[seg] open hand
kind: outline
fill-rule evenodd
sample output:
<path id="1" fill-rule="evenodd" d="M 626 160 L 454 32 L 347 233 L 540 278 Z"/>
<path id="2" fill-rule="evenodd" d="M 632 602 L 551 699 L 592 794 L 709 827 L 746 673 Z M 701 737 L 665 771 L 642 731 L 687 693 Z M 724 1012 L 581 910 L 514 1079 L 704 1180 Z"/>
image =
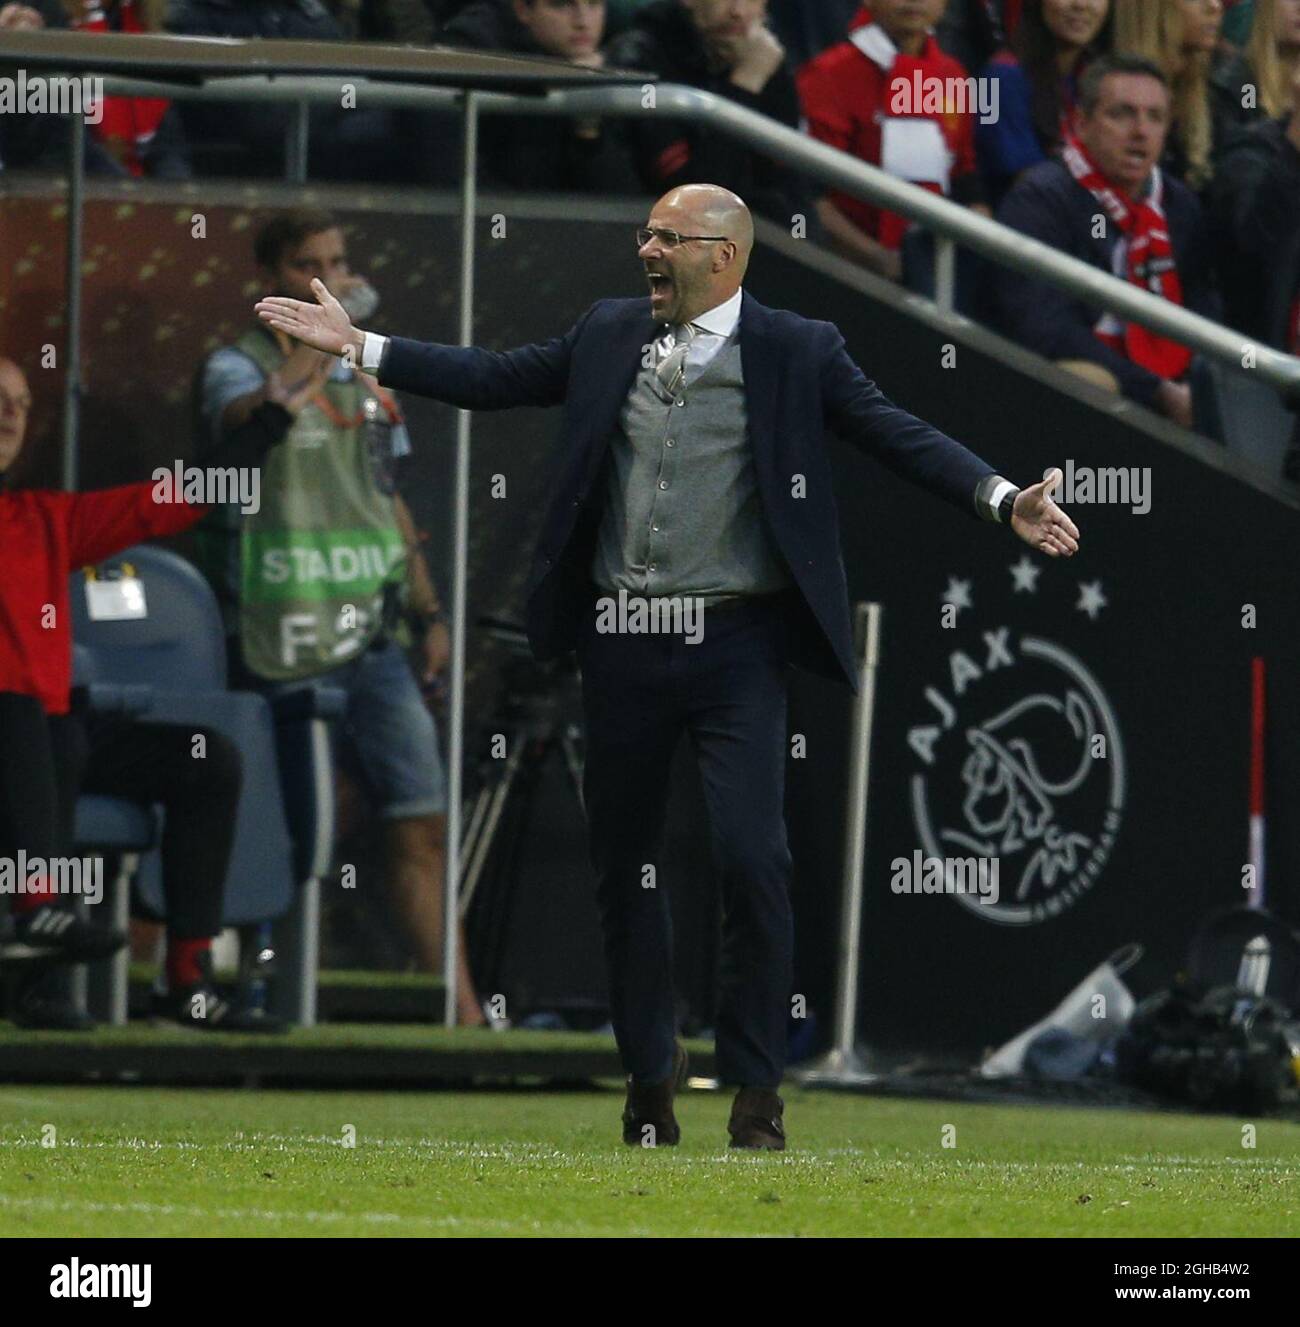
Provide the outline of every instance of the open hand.
<path id="1" fill-rule="evenodd" d="M 785 48 L 760 18 L 752 23 L 745 35 L 729 40 L 726 51 L 726 59 L 731 68 L 731 81 L 755 95 L 759 94 L 785 60 Z"/>
<path id="2" fill-rule="evenodd" d="M 1055 467 L 1040 483 L 1021 490 L 1015 499 L 1011 522 L 1012 530 L 1029 545 L 1053 557 L 1071 556 L 1079 550 L 1079 531 L 1072 521 L 1057 505 L 1051 495 L 1063 481 L 1063 472 Z"/>
<path id="3" fill-rule="evenodd" d="M 310 359 L 304 366 L 298 363 L 304 357 L 296 352 L 278 369 L 269 373 L 266 385 L 266 396 L 296 417 L 325 385 L 335 366 L 334 360 L 326 354 L 306 351 Z"/>
<path id="4" fill-rule="evenodd" d="M 313 279 L 310 286 L 318 301 L 314 305 L 286 297 L 267 296 L 256 304 L 255 310 L 263 322 L 310 347 L 337 356 L 347 356 L 351 346 L 351 363 L 359 366 L 364 342 L 364 335 L 355 328 L 339 302 L 319 279 Z"/>

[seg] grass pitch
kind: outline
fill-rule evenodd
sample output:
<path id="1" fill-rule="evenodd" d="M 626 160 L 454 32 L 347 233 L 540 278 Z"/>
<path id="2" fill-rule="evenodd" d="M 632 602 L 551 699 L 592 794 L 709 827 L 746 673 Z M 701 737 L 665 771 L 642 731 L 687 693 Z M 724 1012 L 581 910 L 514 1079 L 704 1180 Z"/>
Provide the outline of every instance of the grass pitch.
<path id="1" fill-rule="evenodd" d="M 628 1148 L 618 1142 L 619 1092 L 285 1092 L 209 1089 L 0 1086 L 0 1229 L 13 1236 L 375 1236 L 939 1235 L 1128 1236 L 1293 1235 L 1300 1226 L 1300 1125 L 1260 1119 L 1253 1148 L 1243 1147 L 1243 1120 L 1158 1114 L 950 1104 L 787 1090 L 788 1153 L 745 1155 L 724 1147 L 729 1094 L 690 1092 L 678 1099 L 683 1145 L 657 1151 Z"/>

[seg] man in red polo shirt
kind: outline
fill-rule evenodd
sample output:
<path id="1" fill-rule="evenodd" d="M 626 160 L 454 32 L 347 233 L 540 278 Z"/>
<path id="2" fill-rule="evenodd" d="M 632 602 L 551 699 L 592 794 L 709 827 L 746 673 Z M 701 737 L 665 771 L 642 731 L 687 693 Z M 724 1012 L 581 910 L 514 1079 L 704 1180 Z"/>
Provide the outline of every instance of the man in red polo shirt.
<path id="1" fill-rule="evenodd" d="M 71 853 L 75 799 L 88 752 L 84 722 L 71 705 L 72 653 L 68 574 L 147 539 L 180 533 L 208 511 L 149 481 L 89 492 L 8 489 L 9 471 L 23 448 L 31 397 L 25 376 L 15 362 L 0 357 L 0 547 L 5 573 L 0 579 L 0 861 L 23 882 L 6 888 L 9 916 L 0 936 L 0 960 L 27 960 L 31 971 L 19 979 L 12 1015 L 29 1026 L 78 1028 L 82 1017 L 65 1002 L 63 990 L 41 990 L 47 962 L 94 962 L 126 944 L 126 935 L 85 922 L 66 906 L 51 866 Z M 232 1025 L 225 1006 L 209 996 L 207 951 L 217 924 L 229 842 L 217 843 L 215 833 L 191 850 L 205 859 L 212 878 L 194 894 L 178 932 L 169 916 L 168 977 L 174 1007 L 166 1010 L 193 1026 Z M 267 397 L 208 459 L 218 467 L 256 467 L 322 380 L 330 361 L 305 350 L 268 383 Z M 238 789 L 237 753 L 212 733 L 209 744 L 235 766 L 232 776 L 235 797 Z M 127 776 L 142 762 L 119 749 L 109 764 Z M 179 800 L 195 791 L 179 776 L 170 780 Z M 196 1018 L 190 1016 L 187 995 L 204 993 Z M 140 724 L 134 743 L 142 747 L 154 726 Z M 169 749 L 155 739 L 151 748 L 157 765 Z M 180 747 L 188 751 L 188 733 L 177 731 Z M 219 816 L 223 803 L 214 796 L 213 808 Z"/>
<path id="2" fill-rule="evenodd" d="M 823 52 L 799 71 L 798 89 L 810 133 L 819 140 L 897 176 L 989 213 L 976 164 L 973 114 L 947 94 L 937 100 L 938 90 L 955 88 L 948 80 L 966 79 L 966 68 L 941 50 L 931 30 L 944 11 L 945 0 L 877 0 L 861 9 L 847 40 Z M 902 279 L 901 243 L 909 224 L 905 218 L 833 189 L 817 201 L 819 217 L 834 246 L 847 257 L 892 280 Z"/>

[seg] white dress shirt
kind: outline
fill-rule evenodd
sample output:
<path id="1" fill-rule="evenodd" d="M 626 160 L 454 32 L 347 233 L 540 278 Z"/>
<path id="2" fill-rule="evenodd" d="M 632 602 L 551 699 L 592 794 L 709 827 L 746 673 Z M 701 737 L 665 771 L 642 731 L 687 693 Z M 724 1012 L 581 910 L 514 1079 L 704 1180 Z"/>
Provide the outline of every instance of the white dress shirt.
<path id="1" fill-rule="evenodd" d="M 738 290 L 731 298 L 691 320 L 697 331 L 687 350 L 685 378 L 697 375 L 736 332 L 740 318 L 744 290 Z M 989 520 L 999 521 L 998 507 L 1006 494 L 1018 490 L 1013 483 L 998 475 L 986 492 L 979 495 L 975 501 L 980 515 Z M 361 370 L 372 374 L 377 372 L 388 338 L 378 334 L 365 332 Z M 675 336 L 669 327 L 655 344 L 657 359 L 668 353 L 675 347 Z"/>
<path id="2" fill-rule="evenodd" d="M 697 376 L 734 334 L 739 322 L 744 290 L 738 290 L 731 298 L 690 321 L 697 330 L 687 350 L 683 384 L 689 378 Z M 673 333 L 670 327 L 656 344 L 656 355 L 659 360 L 674 348 L 675 342 Z"/>

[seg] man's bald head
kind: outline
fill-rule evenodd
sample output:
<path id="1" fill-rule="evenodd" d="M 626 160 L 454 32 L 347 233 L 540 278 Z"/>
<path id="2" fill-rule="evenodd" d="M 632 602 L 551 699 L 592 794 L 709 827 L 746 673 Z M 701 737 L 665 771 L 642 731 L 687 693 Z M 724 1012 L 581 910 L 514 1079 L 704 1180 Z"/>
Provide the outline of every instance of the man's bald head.
<path id="1" fill-rule="evenodd" d="M 673 231 L 684 237 L 710 237 L 706 239 L 686 240 L 673 247 L 656 236 L 638 251 L 651 280 L 652 308 L 655 317 L 671 323 L 687 322 L 732 297 L 742 284 L 753 248 L 754 236 L 752 216 L 744 201 L 731 191 L 708 183 L 680 186 L 659 199 L 651 210 L 647 228 L 653 231 Z"/>
<path id="2" fill-rule="evenodd" d="M 678 206 L 708 230 L 695 233 L 707 233 L 727 236 L 736 246 L 742 277 L 753 247 L 754 229 L 751 213 L 742 199 L 730 190 L 711 184 L 691 184 L 678 187 L 664 196 L 656 206 Z"/>
<path id="3" fill-rule="evenodd" d="M 25 437 L 31 402 L 31 398 L 25 374 L 16 362 L 0 356 L 0 474 L 8 470 L 21 451 Z"/>

